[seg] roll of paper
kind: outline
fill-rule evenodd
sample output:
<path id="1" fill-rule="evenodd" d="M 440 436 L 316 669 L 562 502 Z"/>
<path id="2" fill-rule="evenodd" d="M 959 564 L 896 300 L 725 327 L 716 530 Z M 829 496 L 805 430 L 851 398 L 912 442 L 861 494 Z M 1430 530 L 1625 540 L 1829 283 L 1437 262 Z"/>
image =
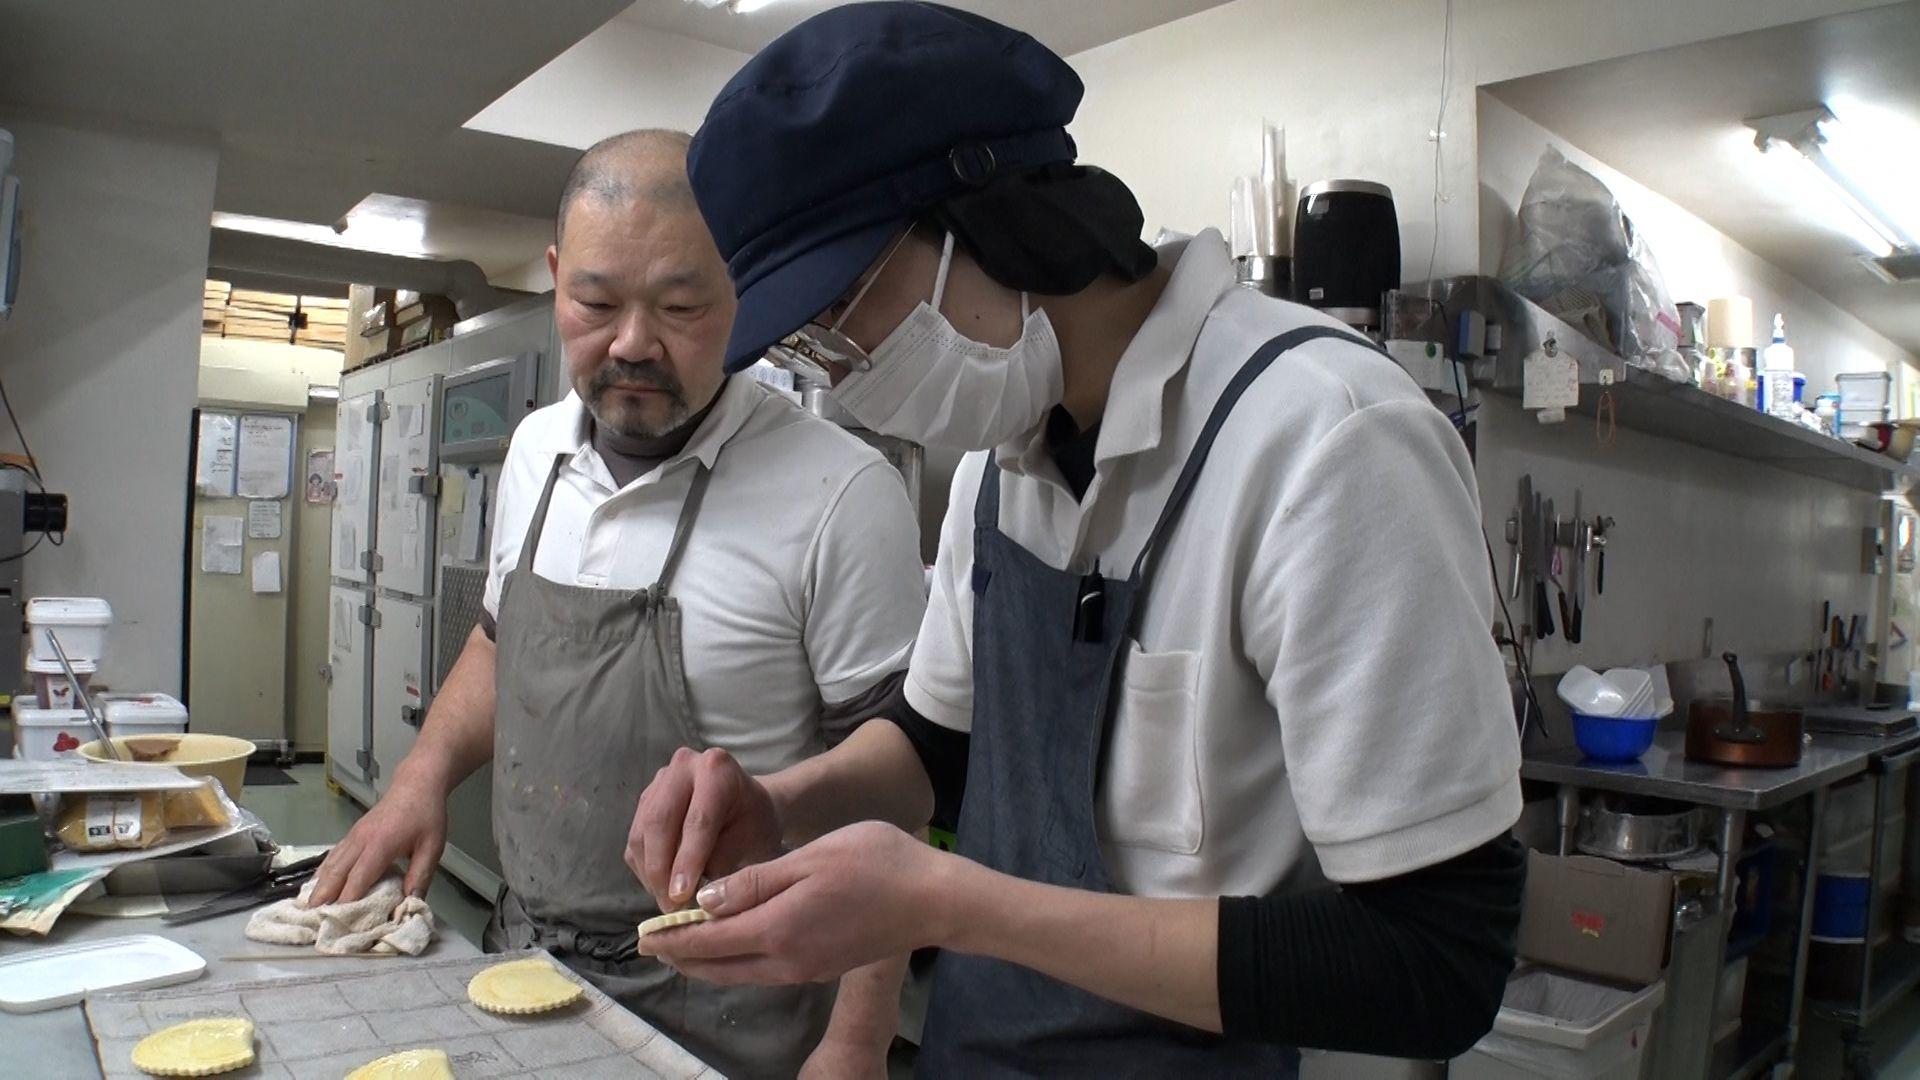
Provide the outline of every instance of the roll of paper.
<path id="1" fill-rule="evenodd" d="M 1711 348 L 1723 348 L 1736 349 L 1757 347 L 1752 299 L 1744 296 L 1729 296 L 1709 300 L 1707 308 L 1707 345 Z"/>

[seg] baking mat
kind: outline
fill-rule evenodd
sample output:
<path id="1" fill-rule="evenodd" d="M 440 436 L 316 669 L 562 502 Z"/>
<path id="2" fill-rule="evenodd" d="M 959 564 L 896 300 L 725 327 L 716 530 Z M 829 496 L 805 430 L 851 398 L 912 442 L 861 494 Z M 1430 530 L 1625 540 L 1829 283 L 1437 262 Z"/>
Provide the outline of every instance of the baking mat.
<path id="1" fill-rule="evenodd" d="M 217 1016 L 247 1017 L 256 1023 L 256 1063 L 222 1076 L 337 1080 L 359 1065 L 403 1049 L 440 1048 L 447 1052 L 459 1077 L 662 1078 L 666 1080 L 720 1080 L 720 1076 L 672 1040 L 583 981 L 587 997 L 567 1008 L 536 1016 L 497 1016 L 472 1005 L 466 994 L 467 981 L 486 967 L 540 953 L 529 952 L 443 960 L 370 962 L 366 970 L 303 977 L 189 986 L 92 996 L 85 1009 L 102 1071 L 109 1080 L 144 1077 L 130 1063 L 131 1048 L 147 1034 L 187 1019 Z"/>

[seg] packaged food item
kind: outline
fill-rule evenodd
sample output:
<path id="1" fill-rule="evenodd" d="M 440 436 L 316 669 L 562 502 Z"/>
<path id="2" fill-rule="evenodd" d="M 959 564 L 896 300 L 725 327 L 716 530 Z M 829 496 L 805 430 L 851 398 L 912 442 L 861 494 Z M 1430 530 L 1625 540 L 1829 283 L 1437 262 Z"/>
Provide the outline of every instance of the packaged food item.
<path id="1" fill-rule="evenodd" d="M 197 789 L 164 791 L 164 824 L 170 830 L 187 828 L 224 827 L 232 823 L 230 807 L 216 781 L 207 778 Z"/>
<path id="2" fill-rule="evenodd" d="M 142 792 L 131 794 L 91 794 L 67 797 L 62 803 L 55 835 L 69 850 L 89 852 L 148 848 L 166 838 L 165 792 Z"/>

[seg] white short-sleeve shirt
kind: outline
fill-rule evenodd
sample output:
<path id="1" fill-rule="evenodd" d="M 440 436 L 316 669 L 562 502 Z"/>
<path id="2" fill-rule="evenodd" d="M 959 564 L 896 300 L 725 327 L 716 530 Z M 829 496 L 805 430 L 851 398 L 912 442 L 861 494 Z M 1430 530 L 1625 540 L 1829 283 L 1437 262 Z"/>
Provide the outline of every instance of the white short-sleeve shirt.
<path id="1" fill-rule="evenodd" d="M 1162 552 L 1115 706 L 1096 823 L 1109 873 L 1129 893 L 1160 896 L 1259 895 L 1324 879 L 1355 883 L 1402 874 L 1466 852 L 1509 829 L 1520 811 L 1518 736 L 1502 662 L 1491 636 L 1494 600 L 1471 461 L 1451 424 L 1392 362 L 1360 345 L 1320 339 L 1283 355 L 1252 384 L 1221 431 L 1178 524 Z M 1119 362 L 1097 440 L 1095 479 L 1077 502 L 1038 435 L 994 451 L 1003 473 L 999 528 L 1055 569 L 1126 578 L 1223 386 L 1264 341 L 1297 326 L 1334 323 L 1315 312 L 1237 288 L 1222 238 L 1210 230 L 1184 245 L 1165 293 Z M 966 457 L 952 486 L 927 612 L 906 685 L 907 701 L 925 717 L 963 732 L 972 725 L 972 519 L 986 454 Z"/>
<path id="2" fill-rule="evenodd" d="M 821 749 L 841 733 L 822 728 L 823 707 L 851 700 L 906 665 L 926 601 L 917 525 L 900 476 L 878 452 L 745 377 L 729 378 L 714 409 L 681 452 L 620 490 L 589 441 L 589 413 L 575 394 L 533 413 L 514 433 L 499 495 L 484 606 L 497 615 L 501 581 L 515 565 L 540 492 L 557 455 L 565 455 L 533 569 L 551 581 L 603 589 L 641 589 L 657 579 L 698 461 L 714 471 L 670 590 L 681 604 L 684 661 L 695 725 L 707 742 L 732 752 L 752 773 L 775 771 Z M 500 657 L 500 663 L 539 662 L 538 658 Z"/>

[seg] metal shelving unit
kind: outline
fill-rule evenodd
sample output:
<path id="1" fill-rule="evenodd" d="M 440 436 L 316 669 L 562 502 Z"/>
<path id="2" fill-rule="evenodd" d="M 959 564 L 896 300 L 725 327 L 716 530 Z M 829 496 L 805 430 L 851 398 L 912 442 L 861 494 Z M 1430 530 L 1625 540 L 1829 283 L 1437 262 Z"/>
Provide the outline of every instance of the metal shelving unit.
<path id="1" fill-rule="evenodd" d="M 1670 439 L 1864 491 L 1879 493 L 1920 480 L 1920 468 L 1864 449 L 1639 368 L 1629 366 L 1610 388 L 1588 382 L 1580 386 L 1580 404 L 1568 411 L 1590 417 L 1595 414 L 1605 393 L 1613 395 L 1611 413 L 1619 427 Z M 1484 389 L 1518 398 L 1520 387 L 1494 384 Z"/>
<path id="2" fill-rule="evenodd" d="M 1429 317 L 1417 326 L 1396 326 L 1393 333 L 1441 344 L 1451 356 L 1455 350 L 1448 333 L 1460 313 L 1475 312 L 1501 331 L 1498 354 L 1473 361 L 1467 370 L 1474 389 L 1513 398 L 1522 397 L 1524 360 L 1538 351 L 1572 358 L 1577 366 L 1581 400 L 1569 411 L 1592 418 L 1606 394 L 1612 396 L 1611 411 L 1618 426 L 1874 493 L 1904 488 L 1920 480 L 1920 468 L 1827 436 L 1631 364 L 1582 332 L 1488 276 L 1463 276 L 1397 292 L 1423 305 L 1427 294 L 1439 295 L 1438 318 Z"/>

